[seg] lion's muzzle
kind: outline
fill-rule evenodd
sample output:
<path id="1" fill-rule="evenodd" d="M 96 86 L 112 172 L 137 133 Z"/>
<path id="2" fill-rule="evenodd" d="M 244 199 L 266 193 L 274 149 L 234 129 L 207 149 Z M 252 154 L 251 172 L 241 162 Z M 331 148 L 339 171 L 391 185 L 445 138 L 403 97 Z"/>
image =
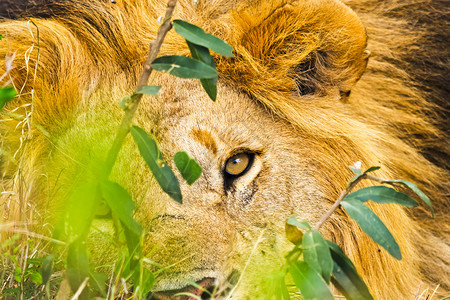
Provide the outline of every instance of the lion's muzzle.
<path id="1" fill-rule="evenodd" d="M 150 296 L 150 300 L 166 300 L 171 299 L 180 300 L 203 299 L 210 299 L 217 296 L 218 280 L 214 278 L 205 278 L 193 285 L 186 286 L 185 288 L 174 290 L 158 292 L 155 293 Z"/>

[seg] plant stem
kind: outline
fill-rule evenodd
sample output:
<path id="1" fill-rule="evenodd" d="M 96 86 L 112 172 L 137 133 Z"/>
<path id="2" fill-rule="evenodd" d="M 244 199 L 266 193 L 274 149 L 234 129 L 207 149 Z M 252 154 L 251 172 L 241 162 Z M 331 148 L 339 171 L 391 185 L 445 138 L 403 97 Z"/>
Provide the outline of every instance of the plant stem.
<path id="1" fill-rule="evenodd" d="M 332 214 L 340 205 L 342 201 L 361 180 L 367 178 L 367 174 L 363 174 L 358 177 L 352 182 L 350 184 L 344 191 L 343 190 L 337 200 L 332 206 L 322 217 L 312 230 L 319 230 L 319 229 L 328 219 Z"/>
<path id="2" fill-rule="evenodd" d="M 135 91 L 131 97 L 131 99 L 125 110 L 125 114 L 116 135 L 112 146 L 107 155 L 104 172 L 105 178 L 108 178 L 111 172 L 119 153 L 125 139 L 130 130 L 133 118 L 142 97 L 142 94 L 137 93 L 139 89 L 147 85 L 150 76 L 153 70 L 151 64 L 158 54 L 163 41 L 167 33 L 172 27 L 171 19 L 177 0 L 169 0 L 167 4 L 164 20 L 158 31 L 156 39 L 150 43 L 150 49 L 142 73 L 140 77 Z"/>
<path id="3" fill-rule="evenodd" d="M 340 205 L 342 201 L 360 181 L 364 179 L 368 179 L 382 183 L 386 183 L 386 180 L 382 178 L 378 177 L 365 173 L 364 173 L 351 182 L 347 188 L 343 191 L 342 191 L 340 195 L 336 201 L 332 206 L 322 217 L 312 230 L 319 230 L 322 225 L 327 221 L 332 214 Z"/>
<path id="4" fill-rule="evenodd" d="M 370 174 L 366 174 L 366 178 L 370 180 L 376 181 L 377 182 L 391 184 L 388 181 L 388 180 L 378 177 L 374 176 Z"/>

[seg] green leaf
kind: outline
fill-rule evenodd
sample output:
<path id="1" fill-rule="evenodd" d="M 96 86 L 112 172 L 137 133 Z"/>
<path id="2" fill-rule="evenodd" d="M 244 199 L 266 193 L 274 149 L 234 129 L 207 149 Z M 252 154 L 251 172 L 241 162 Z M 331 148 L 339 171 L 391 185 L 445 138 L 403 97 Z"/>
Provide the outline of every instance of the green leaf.
<path id="1" fill-rule="evenodd" d="M 286 272 L 284 271 L 276 271 L 278 272 L 271 273 L 267 276 L 267 280 L 265 280 L 265 288 L 267 292 L 267 298 L 265 299 L 285 300 L 289 300 L 290 299 L 289 292 L 286 285 L 285 280 Z"/>
<path id="2" fill-rule="evenodd" d="M 129 252 L 130 254 L 136 252 L 139 254 L 141 253 L 140 238 L 142 231 L 141 225 L 133 218 L 133 212 L 135 209 L 135 205 L 129 193 L 120 185 L 114 182 L 109 181 L 105 181 L 100 184 L 102 197 L 106 202 L 115 216 L 119 219 L 124 229 L 124 233 Z"/>
<path id="3" fill-rule="evenodd" d="M 114 274 L 122 274 L 121 277 L 129 279 L 136 285 L 138 285 L 140 279 L 139 278 L 140 261 L 139 260 L 142 256 L 140 257 L 134 253 L 129 253 L 129 250 L 125 250 L 124 248 L 119 248 L 118 258 L 115 267 Z"/>
<path id="4" fill-rule="evenodd" d="M 155 281 L 155 279 L 154 274 L 145 268 L 143 270 L 142 280 L 141 287 L 140 285 L 142 295 L 146 295 L 150 292 L 154 285 Z"/>
<path id="5" fill-rule="evenodd" d="M 287 239 L 291 242 L 296 245 L 298 245 L 302 242 L 303 236 L 303 232 L 299 230 L 297 226 L 292 225 L 287 222 L 286 221 L 285 228 L 285 232 Z"/>
<path id="6" fill-rule="evenodd" d="M 296 285 L 300 290 L 304 300 L 315 299 L 326 300 L 328 299 L 333 300 L 334 298 L 329 289 L 326 283 L 320 275 L 312 268 L 306 263 L 301 261 L 297 261 L 289 264 L 288 269 Z"/>
<path id="7" fill-rule="evenodd" d="M 375 171 L 381 168 L 380 166 L 374 166 L 370 167 L 365 171 L 362 173 L 364 174 Z"/>
<path id="8" fill-rule="evenodd" d="M 326 241 L 330 250 L 332 258 L 334 262 L 334 266 L 331 281 L 336 288 L 349 300 L 372 300 L 373 298 L 370 293 L 366 285 L 357 272 L 355 267 L 348 257 L 346 256 L 338 245 L 330 241 Z"/>
<path id="9" fill-rule="evenodd" d="M 434 218 L 434 210 L 432 206 L 430 198 L 426 195 L 414 184 L 408 181 L 404 180 L 385 180 L 387 181 L 383 181 L 383 183 L 388 183 L 392 184 L 393 183 L 397 183 L 402 184 L 408 187 L 416 193 L 430 208 L 433 216 Z"/>
<path id="10" fill-rule="evenodd" d="M 100 184 L 101 192 L 102 196 L 111 209 L 113 213 L 117 216 L 124 226 L 128 228 L 131 232 L 140 237 L 142 230 L 141 226 L 133 217 L 133 212 L 135 209 L 135 204 L 128 192 L 120 185 L 117 183 L 109 181 L 104 181 Z"/>
<path id="11" fill-rule="evenodd" d="M 207 93 L 211 100 L 215 101 L 217 98 L 217 78 L 212 78 L 214 79 L 200 79 L 200 81 L 203 87 Z"/>
<path id="12" fill-rule="evenodd" d="M 158 94 L 161 88 L 161 86 L 142 86 L 137 92 L 137 94 L 145 94 L 153 96 L 158 96 Z"/>
<path id="13" fill-rule="evenodd" d="M 195 78 L 200 79 L 207 78 L 216 78 L 218 75 L 217 71 L 212 67 L 202 62 L 193 59 L 188 57 L 178 56 L 165 56 L 157 58 L 153 61 L 152 66 L 156 71 L 166 72 L 178 77 L 183 78 Z"/>
<path id="14" fill-rule="evenodd" d="M 333 268 L 333 261 L 327 244 L 325 240 L 322 236 L 318 231 L 312 230 L 313 231 L 308 231 L 304 234 L 302 244 L 304 261 L 311 267 L 317 271 L 325 280 L 328 284 L 330 281 L 331 275 Z"/>
<path id="15" fill-rule="evenodd" d="M 67 222 L 66 227 L 69 240 L 69 243 L 78 238 L 87 235 L 89 227 L 95 215 L 96 208 L 101 198 L 99 193 L 99 189 L 98 183 L 92 182 L 91 182 L 78 186 L 69 197 L 66 215 L 67 213 Z"/>
<path id="16" fill-rule="evenodd" d="M 130 268 L 132 268 L 136 267 L 142 254 L 141 237 L 142 236 L 137 235 L 131 231 L 131 230 L 126 227 L 124 227 L 124 234 L 126 238 L 127 247 L 128 247 L 129 256 L 130 262 L 129 260 Z"/>
<path id="17" fill-rule="evenodd" d="M 346 199 L 341 202 L 341 204 L 347 212 L 358 224 L 365 233 L 371 237 L 373 241 L 377 243 L 387 250 L 392 256 L 399 260 L 401 260 L 402 257 L 399 246 L 390 232 L 384 224 L 372 210 L 360 201 L 355 199 Z"/>
<path id="18" fill-rule="evenodd" d="M 131 97 L 129 96 L 125 96 L 125 97 L 121 99 L 119 103 L 119 107 L 124 110 L 128 108 L 128 106 L 131 101 Z"/>
<path id="19" fill-rule="evenodd" d="M 216 64 L 214 59 L 211 55 L 208 48 L 186 41 L 191 53 L 192 57 L 196 60 L 203 62 L 208 65 L 214 68 L 216 68 Z"/>
<path id="20" fill-rule="evenodd" d="M 53 272 L 53 265 L 54 255 L 52 254 L 48 254 L 44 259 L 42 263 L 41 270 L 40 270 L 42 278 L 42 281 L 44 285 L 47 284 L 47 283 L 51 276 Z"/>
<path id="21" fill-rule="evenodd" d="M 160 185 L 165 192 L 173 199 L 181 204 L 182 202 L 182 197 L 180 188 L 178 180 L 174 174 L 172 169 L 167 165 L 165 164 L 161 168 L 160 167 L 158 172 L 153 172 L 154 175 Z"/>
<path id="22" fill-rule="evenodd" d="M 287 222 L 287 223 L 291 225 L 296 226 L 299 228 L 305 229 L 307 230 L 311 230 L 311 228 L 308 222 L 304 221 L 303 222 L 299 222 L 296 217 L 296 215 L 291 215 Z"/>
<path id="23" fill-rule="evenodd" d="M 232 51 L 233 49 L 231 46 L 219 38 L 207 33 L 205 33 L 203 29 L 197 26 L 182 20 L 177 19 L 172 22 L 174 28 L 176 32 L 182 36 L 188 41 L 195 44 L 208 48 L 217 53 L 229 57 L 233 57 Z"/>
<path id="24" fill-rule="evenodd" d="M 30 258 L 26 260 L 26 264 L 28 265 L 32 265 L 37 266 L 41 265 L 44 258 Z"/>
<path id="25" fill-rule="evenodd" d="M 91 287 L 93 287 L 96 291 L 100 292 L 106 299 L 105 287 L 107 286 L 106 282 L 108 279 L 108 275 L 101 273 L 90 273 L 90 278 L 89 282 Z"/>
<path id="26" fill-rule="evenodd" d="M 17 93 L 14 87 L 2 87 L 4 88 L 0 88 L 0 112 L 4 106 L 15 97 Z"/>
<path id="27" fill-rule="evenodd" d="M 185 152 L 177 152 L 174 157 L 174 161 L 183 178 L 184 178 L 189 185 L 191 185 L 200 177 L 202 173 L 202 169 L 200 165 Z"/>
<path id="28" fill-rule="evenodd" d="M 69 245 L 67 261 L 67 274 L 69 281 L 70 286 L 73 292 L 77 291 L 83 282 L 89 275 L 89 263 L 87 254 L 86 243 L 85 239 L 78 239 Z M 89 299 L 89 288 L 85 287 L 79 299 Z"/>
<path id="29" fill-rule="evenodd" d="M 356 175 L 347 183 L 346 187 L 349 187 L 354 181 L 358 179 L 361 175 Z"/>
<path id="30" fill-rule="evenodd" d="M 144 130 L 134 125 L 131 129 L 131 133 L 141 155 L 144 159 L 152 172 L 155 178 L 163 190 L 165 192 L 177 202 L 182 203 L 182 197 L 179 183 L 171 168 L 162 161 L 162 157 L 155 140 L 150 137 Z"/>
<path id="31" fill-rule="evenodd" d="M 392 203 L 401 205 L 412 208 L 418 206 L 417 202 L 404 193 L 395 190 L 395 189 L 383 186 L 373 186 L 360 189 L 346 196 L 345 199 L 349 200 L 356 199 L 360 201 L 365 202 L 370 200 L 377 203 L 386 204 Z"/>
<path id="32" fill-rule="evenodd" d="M 22 267 L 21 269 L 18 265 L 16 268 L 15 266 L 14 273 L 14 280 L 19 283 L 21 283 L 23 278 L 22 275 Z"/>
<path id="33" fill-rule="evenodd" d="M 74 191 L 70 197 L 66 212 L 67 216 L 67 221 L 66 226 L 69 239 L 69 246 L 67 260 L 67 274 L 72 291 L 77 291 L 79 287 L 89 274 L 89 265 L 86 247 L 86 240 L 90 225 L 95 215 L 96 208 L 100 202 L 101 198 L 98 182 L 89 182 L 80 186 Z M 89 290 L 86 286 L 78 299 L 89 299 Z"/>
<path id="34" fill-rule="evenodd" d="M 202 46 L 197 45 L 187 41 L 192 57 L 196 60 L 202 61 L 207 64 L 216 69 L 216 64 L 208 49 Z M 210 98 L 215 101 L 217 97 L 217 85 L 218 77 L 208 79 L 200 79 L 200 82 Z"/>
<path id="35" fill-rule="evenodd" d="M 355 162 L 353 166 L 349 166 L 349 167 L 355 174 L 359 176 L 360 175 L 362 175 L 361 166 L 361 162 L 359 161 L 357 162 Z"/>
<path id="36" fill-rule="evenodd" d="M 41 285 L 43 282 L 43 281 L 42 277 L 40 273 L 35 271 L 33 271 L 30 273 L 30 277 L 31 281 L 37 285 Z"/>
<path id="37" fill-rule="evenodd" d="M 280 272 L 274 279 L 275 279 L 275 295 L 277 300 L 289 300 L 290 298 L 288 289 L 285 282 L 285 274 L 284 272 Z"/>

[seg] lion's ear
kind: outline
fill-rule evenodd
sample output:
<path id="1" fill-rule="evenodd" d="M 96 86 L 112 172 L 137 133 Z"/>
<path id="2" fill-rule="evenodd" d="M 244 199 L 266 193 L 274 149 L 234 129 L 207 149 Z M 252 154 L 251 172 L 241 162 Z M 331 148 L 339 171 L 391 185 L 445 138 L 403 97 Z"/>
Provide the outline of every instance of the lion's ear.
<path id="1" fill-rule="evenodd" d="M 363 26 L 353 11 L 339 1 L 329 0 L 303 1 L 290 1 L 288 5 L 285 1 L 260 1 L 249 6 L 236 9 L 233 15 L 233 24 L 237 24 L 230 30 L 231 42 L 235 48 L 237 54 L 235 60 L 222 63 L 220 67 L 225 76 L 241 84 L 242 88 L 259 98 L 271 91 L 290 93 L 296 92 L 298 96 L 314 95 L 319 96 L 333 94 L 344 99 L 349 95 L 352 87 L 358 80 L 366 68 L 368 53 L 365 49 L 366 45 L 366 35 Z"/>

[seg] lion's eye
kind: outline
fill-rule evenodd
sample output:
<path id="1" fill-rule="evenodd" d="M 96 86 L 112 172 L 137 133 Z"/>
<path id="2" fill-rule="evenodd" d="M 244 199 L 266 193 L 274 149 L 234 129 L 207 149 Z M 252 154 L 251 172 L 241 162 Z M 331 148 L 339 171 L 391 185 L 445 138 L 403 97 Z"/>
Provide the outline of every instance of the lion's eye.
<path id="1" fill-rule="evenodd" d="M 233 176 L 240 176 L 246 173 L 250 167 L 252 162 L 253 156 L 252 154 L 247 153 L 243 152 L 235 155 L 229 158 L 226 162 L 225 166 L 225 170 L 226 174 Z"/>

